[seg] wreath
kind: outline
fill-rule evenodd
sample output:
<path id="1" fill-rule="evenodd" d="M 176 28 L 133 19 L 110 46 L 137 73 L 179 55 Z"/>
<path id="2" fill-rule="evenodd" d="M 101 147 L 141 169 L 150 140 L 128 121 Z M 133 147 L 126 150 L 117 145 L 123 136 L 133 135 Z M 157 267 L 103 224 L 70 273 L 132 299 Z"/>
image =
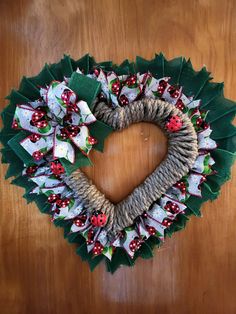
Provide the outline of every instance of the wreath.
<path id="1" fill-rule="evenodd" d="M 76 243 L 76 252 L 89 263 L 92 270 L 104 259 L 109 272 L 113 272 L 121 265 L 133 266 L 138 256 L 149 258 L 153 256 L 154 246 L 161 246 L 166 236 L 170 236 L 175 232 L 184 228 L 191 215 L 201 216 L 200 208 L 205 201 L 216 199 L 219 194 L 221 185 L 230 178 L 230 169 L 234 161 L 236 148 L 236 129 L 232 124 L 236 109 L 235 103 L 223 97 L 223 83 L 213 83 L 209 72 L 204 68 L 197 72 L 192 67 L 190 60 L 181 57 L 168 61 L 160 54 L 150 61 L 137 56 L 135 64 L 126 60 L 119 66 L 110 62 L 97 63 L 91 56 L 87 55 L 76 61 L 66 56 L 58 63 L 46 65 L 37 76 L 28 78 L 23 77 L 18 90 L 12 90 L 8 98 L 9 104 L 2 112 L 3 127 L 0 134 L 2 145 L 2 163 L 10 163 L 6 175 L 6 179 L 14 176 L 12 183 L 25 188 L 24 198 L 29 202 L 34 201 L 42 213 L 48 213 L 54 225 L 64 227 L 64 234 L 70 243 Z M 125 199 L 116 205 L 110 202 L 90 181 L 79 168 L 90 164 L 89 153 L 92 149 L 103 151 L 104 140 L 111 132 L 121 130 L 141 121 L 153 123 L 159 126 L 168 138 L 168 152 L 166 157 L 158 167 Z"/>

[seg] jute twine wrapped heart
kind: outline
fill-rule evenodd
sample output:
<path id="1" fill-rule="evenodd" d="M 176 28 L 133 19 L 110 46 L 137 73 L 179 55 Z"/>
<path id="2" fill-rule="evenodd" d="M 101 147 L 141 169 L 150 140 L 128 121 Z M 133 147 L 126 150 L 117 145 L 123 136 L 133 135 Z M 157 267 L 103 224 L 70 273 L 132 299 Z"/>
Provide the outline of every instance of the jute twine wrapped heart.
<path id="1" fill-rule="evenodd" d="M 2 112 L 3 128 L 0 132 L 2 163 L 9 163 L 6 178 L 14 177 L 12 183 L 25 188 L 24 198 L 29 202 L 35 201 L 41 212 L 50 214 L 50 220 L 57 226 L 63 227 L 65 236 L 69 242 L 76 244 L 76 251 L 93 269 L 104 259 L 108 270 L 113 273 L 121 265 L 133 266 L 138 257 L 151 258 L 154 247 L 162 245 L 166 236 L 170 236 L 175 232 L 184 228 L 191 215 L 201 216 L 201 207 L 204 202 L 216 199 L 219 195 L 221 186 L 230 178 L 231 168 L 235 160 L 236 142 L 236 132 L 232 122 L 236 112 L 235 102 L 224 98 L 222 83 L 212 83 L 212 77 L 205 67 L 198 71 L 194 70 L 190 60 L 180 57 L 168 61 L 161 52 L 150 61 L 137 56 L 135 63 L 125 60 L 119 66 L 109 61 L 98 63 L 89 54 L 75 61 L 67 55 L 59 63 L 46 64 L 37 76 L 22 79 L 18 90 L 12 90 L 8 96 L 9 104 Z M 89 155 L 91 149 L 102 151 L 106 137 L 112 132 L 124 129 L 135 123 L 144 121 L 157 124 L 168 137 L 168 154 L 159 166 L 125 200 L 113 205 L 79 169 L 92 164 Z"/>
<path id="2" fill-rule="evenodd" d="M 173 185 L 185 175 L 187 174 L 193 165 L 198 154 L 197 136 L 192 123 L 189 118 L 173 105 L 163 101 L 145 98 L 132 103 L 128 106 L 115 109 L 110 108 L 104 103 L 98 103 L 95 109 L 95 116 L 100 120 L 114 128 L 117 131 L 127 128 L 133 123 L 146 122 L 154 123 L 160 127 L 166 135 L 168 139 L 168 152 L 166 157 L 153 173 L 146 178 L 144 182 L 134 189 L 134 190 L 126 199 L 115 205 L 108 200 L 85 175 L 82 171 L 78 169 L 69 176 L 63 178 L 69 187 L 74 190 L 76 196 L 83 200 L 85 207 L 89 210 L 102 210 L 107 216 L 107 223 L 105 227 L 110 237 L 114 237 L 118 232 L 133 224 L 134 220 L 145 211 Z M 184 124 L 178 132 L 170 132 L 165 129 L 166 120 L 173 115 L 179 116 Z"/>

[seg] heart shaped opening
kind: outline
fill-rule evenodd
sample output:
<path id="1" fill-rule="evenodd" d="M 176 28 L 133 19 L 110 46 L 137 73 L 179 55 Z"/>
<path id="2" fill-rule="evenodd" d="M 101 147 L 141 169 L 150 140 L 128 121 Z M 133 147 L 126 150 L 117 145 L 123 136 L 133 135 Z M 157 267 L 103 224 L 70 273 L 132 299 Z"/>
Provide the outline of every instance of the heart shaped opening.
<path id="1" fill-rule="evenodd" d="M 85 167 L 81 169 L 93 182 L 97 187 L 112 203 L 116 204 L 126 198 L 134 189 L 136 187 L 143 182 L 146 177 L 152 173 L 165 157 L 167 153 L 167 139 L 161 129 L 154 124 L 141 122 L 134 124 L 127 128 L 121 131 L 112 133 L 106 141 L 103 154 L 94 150 L 90 153 L 90 157 L 93 163 L 93 167 Z"/>
<path id="2" fill-rule="evenodd" d="M 108 200 L 104 194 L 88 178 L 79 168 L 69 176 L 64 178 L 65 182 L 84 203 L 84 206 L 90 210 L 102 210 L 108 217 L 106 228 L 112 239 L 116 236 L 118 232 L 131 225 L 136 218 L 149 209 L 156 200 L 187 173 L 195 161 L 198 152 L 197 137 L 193 126 L 189 118 L 173 105 L 167 102 L 147 98 L 136 102 L 131 103 L 129 107 L 121 107 L 115 110 L 107 106 L 102 102 L 97 105 L 96 110 L 96 114 L 103 122 L 107 122 L 115 130 L 122 130 L 126 129 L 133 124 L 144 121 L 154 123 L 162 128 L 168 138 L 168 153 L 164 159 L 148 177 L 139 185 L 125 198 L 121 202 L 114 204 Z M 170 117 L 178 117 L 181 121 L 181 128 L 174 132 L 168 129 L 166 120 Z M 124 172 L 125 167 L 119 158 L 119 163 L 122 168 L 119 173 Z M 112 164 L 110 171 L 113 177 L 114 167 Z M 136 145 L 134 138 L 129 146 Z M 103 172 L 103 177 L 106 182 L 106 173 Z M 103 158 L 103 165 L 107 166 Z M 124 151 L 128 150 L 127 144 Z M 120 155 L 120 157 L 123 153 L 123 147 Z M 131 160 L 135 157 L 133 153 Z M 144 167 L 139 166 L 140 170 Z M 143 150 L 143 144 L 140 149 Z M 116 150 L 115 154 L 119 156 Z"/>

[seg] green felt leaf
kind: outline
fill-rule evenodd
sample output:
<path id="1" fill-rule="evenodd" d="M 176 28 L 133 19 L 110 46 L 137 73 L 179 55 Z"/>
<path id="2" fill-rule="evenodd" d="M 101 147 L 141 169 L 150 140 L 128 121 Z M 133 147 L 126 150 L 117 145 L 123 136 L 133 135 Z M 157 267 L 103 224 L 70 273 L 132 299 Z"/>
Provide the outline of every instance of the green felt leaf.
<path id="1" fill-rule="evenodd" d="M 72 222 L 67 220 L 65 225 L 63 226 L 64 230 L 64 238 L 68 238 L 68 236 L 70 233 L 71 228 L 72 224 Z"/>
<path id="2" fill-rule="evenodd" d="M 113 71 L 118 75 L 126 75 L 133 74 L 135 70 L 134 67 L 134 63 L 130 63 L 128 59 L 124 60 L 119 66 L 117 65 L 113 65 Z"/>
<path id="3" fill-rule="evenodd" d="M 11 91 L 11 92 L 6 98 L 10 100 L 12 104 L 16 105 L 17 104 L 27 103 L 30 102 L 30 99 L 26 97 L 18 91 L 14 90 Z"/>
<path id="4" fill-rule="evenodd" d="M 50 210 L 49 205 L 48 204 L 44 204 L 44 206 L 40 207 L 37 205 L 37 206 L 39 209 L 41 213 L 45 214 L 49 214 Z M 36 204 L 36 201 L 35 202 Z"/>
<path id="5" fill-rule="evenodd" d="M 172 78 L 169 80 L 170 84 L 177 85 L 179 84 L 179 82 L 183 67 L 186 61 L 185 60 L 183 57 L 179 57 L 168 61 L 165 59 L 164 60 L 164 71 L 163 76 Z"/>
<path id="6" fill-rule="evenodd" d="M 39 74 L 36 76 L 28 78 L 29 81 L 37 87 L 45 87 L 45 86 L 50 84 L 55 79 L 53 75 L 50 71 L 50 69 L 48 65 L 46 63 L 45 65 Z"/>
<path id="7" fill-rule="evenodd" d="M 25 192 L 27 193 L 31 191 L 35 186 L 36 188 L 36 184 L 32 183 L 34 182 L 29 181 L 27 176 L 24 176 L 20 175 L 18 176 L 14 179 L 11 182 L 11 184 L 25 188 Z"/>
<path id="8" fill-rule="evenodd" d="M 71 77 L 71 76 L 73 72 L 72 64 L 71 62 L 71 58 L 67 55 L 66 54 L 62 60 L 61 59 L 61 64 L 62 72 L 64 77 Z"/>
<path id="9" fill-rule="evenodd" d="M 46 214 L 50 213 L 51 206 L 47 201 L 47 197 L 44 195 L 38 195 L 38 196 L 34 201 L 41 212 Z"/>
<path id="10" fill-rule="evenodd" d="M 8 141 L 8 144 L 18 157 L 27 165 L 34 163 L 34 159 L 33 158 L 20 144 L 21 141 L 26 138 L 29 134 L 29 133 L 25 131 L 22 131 L 16 134 L 13 138 Z"/>
<path id="11" fill-rule="evenodd" d="M 22 162 L 18 159 L 17 158 L 14 162 L 10 163 L 10 164 L 6 173 L 5 178 L 6 179 L 11 178 L 9 177 L 15 176 L 15 177 L 21 173 L 23 168 L 22 166 Z"/>
<path id="12" fill-rule="evenodd" d="M 137 56 L 136 59 L 136 71 L 139 72 L 144 73 L 150 71 L 153 75 L 154 77 L 159 78 L 163 77 L 164 75 L 164 56 L 161 54 L 157 55 L 156 55 L 154 59 L 150 61 L 144 59 L 144 58 Z"/>
<path id="13" fill-rule="evenodd" d="M 69 81 L 69 82 L 68 86 L 78 95 L 79 99 L 86 101 L 90 108 L 92 109 L 94 104 L 93 103 L 96 97 L 99 93 L 101 89 L 101 84 L 95 80 L 78 73 L 74 72 Z"/>
<path id="14" fill-rule="evenodd" d="M 17 135 L 18 132 L 16 130 L 5 128 L 3 128 L 0 133 L 0 142 L 4 145 L 6 146 L 9 140 L 16 135 Z"/>
<path id="15" fill-rule="evenodd" d="M 96 256 L 95 257 L 91 255 L 91 252 L 88 256 L 88 260 L 87 260 L 91 271 L 93 271 L 99 263 L 105 259 L 105 256 L 103 254 Z"/>
<path id="16" fill-rule="evenodd" d="M 106 62 L 101 62 L 96 65 L 101 68 L 105 71 L 108 72 L 108 71 L 112 71 L 113 69 L 113 65 L 112 61 L 104 61 Z"/>
<path id="17" fill-rule="evenodd" d="M 80 246 L 81 245 L 85 242 L 85 238 L 84 238 L 78 233 L 74 233 L 70 232 L 67 234 L 67 238 L 70 244 L 71 243 L 75 243 Z M 54 224 L 56 222 L 55 220 Z"/>
<path id="18" fill-rule="evenodd" d="M 31 100 L 35 100 L 39 98 L 40 97 L 40 93 L 38 88 L 28 79 L 25 77 L 23 77 L 20 84 L 19 91 L 19 92 L 27 98 Z"/>
<path id="19" fill-rule="evenodd" d="M 213 165 L 213 169 L 216 171 L 218 176 L 222 177 L 223 182 L 228 179 L 230 178 L 230 176 L 231 168 L 235 160 L 236 156 L 236 154 L 219 148 L 215 150 L 211 152 L 211 154 L 215 162 L 215 165 Z M 217 179 L 216 175 L 212 176 L 212 180 L 216 177 Z"/>
<path id="20" fill-rule="evenodd" d="M 24 197 L 27 201 L 27 205 L 28 204 L 36 200 L 39 196 L 40 195 L 34 194 L 30 194 L 30 192 L 26 192 L 23 196 L 23 199 Z"/>
<path id="21" fill-rule="evenodd" d="M 185 203 L 185 204 L 192 213 L 193 214 L 196 216 L 201 217 L 201 213 L 200 210 L 201 206 L 204 201 L 202 198 L 198 198 L 194 196 L 190 196 L 188 200 Z"/>
<path id="22" fill-rule="evenodd" d="M 58 219 L 60 218 L 56 219 L 53 221 L 53 222 L 56 227 L 66 227 L 68 223 L 68 221 L 63 219 Z"/>
<path id="23" fill-rule="evenodd" d="M 216 83 L 208 81 L 204 86 L 200 92 L 198 96 L 199 99 L 201 99 L 201 103 L 200 108 L 206 110 L 210 107 L 207 106 L 218 97 L 223 96 L 223 92 L 224 84 L 222 83 Z"/>
<path id="24" fill-rule="evenodd" d="M 51 64 L 48 65 L 50 72 L 53 76 L 56 79 L 54 80 L 63 81 L 64 78 L 63 75 L 61 62 L 57 63 Z"/>
<path id="25" fill-rule="evenodd" d="M 90 159 L 81 152 L 82 151 L 77 150 L 76 154 L 75 163 L 73 164 L 71 163 L 67 160 L 63 158 L 60 159 L 60 161 L 65 169 L 65 170 L 68 176 L 69 175 L 76 170 L 81 167 L 90 166 L 92 165 L 92 163 Z"/>
<path id="26" fill-rule="evenodd" d="M 150 247 L 153 249 L 157 246 L 159 247 L 161 245 L 161 241 L 158 237 L 154 236 L 150 236 L 146 241 L 146 242 L 149 246 Z"/>
<path id="27" fill-rule="evenodd" d="M 203 89 L 205 85 L 209 80 L 210 79 L 209 72 L 207 72 L 206 67 L 202 68 L 199 72 L 194 71 L 190 60 L 188 60 L 183 66 L 183 68 L 181 73 L 179 82 L 180 86 L 183 86 L 183 92 L 187 94 L 189 96 L 194 96 L 195 100 L 198 96 Z"/>
<path id="28" fill-rule="evenodd" d="M 97 120 L 97 121 L 89 126 L 90 135 L 95 138 L 98 142 L 97 144 L 92 147 L 97 150 L 103 152 L 104 144 L 104 142 L 107 136 L 109 136 L 113 131 L 113 129 L 109 126 L 101 121 Z"/>
<path id="29" fill-rule="evenodd" d="M 224 123 L 222 123 L 222 120 L 218 119 L 211 123 L 211 127 L 213 131 L 211 135 L 211 138 L 215 140 L 221 139 L 225 139 L 232 136 L 236 136 L 236 127 L 231 124 L 235 116 L 235 111 L 232 111 L 230 112 L 224 116 L 224 120 L 223 118 Z"/>
<path id="30" fill-rule="evenodd" d="M 16 162 L 18 163 L 19 161 L 22 166 L 23 169 L 23 164 L 21 160 L 19 159 L 8 145 L 7 145 L 1 149 L 2 157 L 2 163 L 12 163 Z"/>
<path id="31" fill-rule="evenodd" d="M 77 248 L 76 253 L 80 256 L 83 261 L 88 260 L 89 256 L 88 257 L 87 246 L 86 242 L 82 244 Z"/>
<path id="32" fill-rule="evenodd" d="M 221 139 L 217 139 L 217 144 L 219 148 L 233 153 L 236 152 L 236 136 L 234 135 L 231 136 L 226 138 Z"/>
<path id="33" fill-rule="evenodd" d="M 153 253 L 151 247 L 146 243 L 148 242 L 144 242 L 143 244 L 142 242 L 142 245 L 139 251 L 141 252 L 139 252 L 139 256 L 140 256 L 144 259 L 148 259 L 152 257 L 153 257 Z"/>
<path id="34" fill-rule="evenodd" d="M 6 127 L 11 128 L 12 118 L 13 118 L 16 107 L 16 104 L 14 102 L 10 102 L 7 107 L 5 107 L 1 113 L 1 116 L 4 123 L 4 127 L 6 128 L 8 128 Z M 10 96 L 11 95 L 7 96 L 10 97 Z"/>
<path id="35" fill-rule="evenodd" d="M 139 56 L 137 56 L 136 59 L 136 71 L 142 73 L 144 73 L 148 71 L 150 65 L 150 61 L 146 60 L 143 58 Z"/>
<path id="36" fill-rule="evenodd" d="M 67 239 L 69 243 L 78 243 L 78 238 L 79 234 L 75 232 L 69 232 L 67 235 Z"/>
<path id="37" fill-rule="evenodd" d="M 225 116 L 227 116 L 230 114 L 232 114 L 232 119 L 230 122 L 232 121 L 236 113 L 236 103 L 230 100 L 226 99 L 222 96 L 220 96 L 211 101 L 207 107 L 203 109 L 211 110 L 207 113 L 206 120 L 207 122 L 212 124 L 212 123 L 217 121 L 218 120 L 225 119 Z M 221 123 L 221 121 L 218 122 Z"/>
<path id="38" fill-rule="evenodd" d="M 134 264 L 134 263 L 128 255 L 124 250 L 120 248 L 116 248 L 116 249 L 112 257 L 112 261 L 106 260 L 107 265 L 107 269 L 112 273 L 114 273 L 120 266 L 121 265 L 133 266 Z"/>
<path id="39" fill-rule="evenodd" d="M 85 75 L 89 73 L 90 72 L 90 68 L 92 68 L 93 67 L 95 62 L 94 62 L 93 58 L 88 55 L 90 54 L 87 54 L 75 62 L 76 67 L 78 67 Z"/>
<path id="40" fill-rule="evenodd" d="M 197 216 L 201 216 L 200 209 L 203 203 L 209 200 L 213 200 L 217 198 L 218 194 L 218 192 L 213 192 L 208 184 L 208 183 L 204 182 L 201 186 L 202 197 L 190 196 L 190 197 L 185 204 L 193 213 L 193 214 Z"/>
<path id="41" fill-rule="evenodd" d="M 186 224 L 189 219 L 188 217 L 183 214 L 179 214 L 174 221 L 174 222 L 170 227 L 170 228 L 173 232 L 178 231 L 185 228 L 186 226 Z"/>

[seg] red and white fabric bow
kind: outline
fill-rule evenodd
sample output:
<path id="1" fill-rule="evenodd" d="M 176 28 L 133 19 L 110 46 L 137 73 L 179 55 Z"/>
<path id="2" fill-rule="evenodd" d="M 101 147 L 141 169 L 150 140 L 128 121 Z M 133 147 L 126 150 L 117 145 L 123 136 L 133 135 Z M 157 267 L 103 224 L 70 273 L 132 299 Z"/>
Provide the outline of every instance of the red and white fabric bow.
<path id="1" fill-rule="evenodd" d="M 87 155 L 96 141 L 94 138 L 89 135 L 89 130 L 88 125 L 95 122 L 96 118 L 91 112 L 89 107 L 85 101 L 77 101 L 77 95 L 63 82 L 53 81 L 48 88 L 41 88 L 40 92 L 42 99 L 24 104 L 17 105 L 15 112 L 14 119 L 12 127 L 25 130 L 32 133 L 19 144 L 38 162 L 46 153 L 52 149 L 54 158 L 64 158 L 74 164 L 75 158 L 75 151 L 74 146 L 78 147 L 83 154 Z"/>

